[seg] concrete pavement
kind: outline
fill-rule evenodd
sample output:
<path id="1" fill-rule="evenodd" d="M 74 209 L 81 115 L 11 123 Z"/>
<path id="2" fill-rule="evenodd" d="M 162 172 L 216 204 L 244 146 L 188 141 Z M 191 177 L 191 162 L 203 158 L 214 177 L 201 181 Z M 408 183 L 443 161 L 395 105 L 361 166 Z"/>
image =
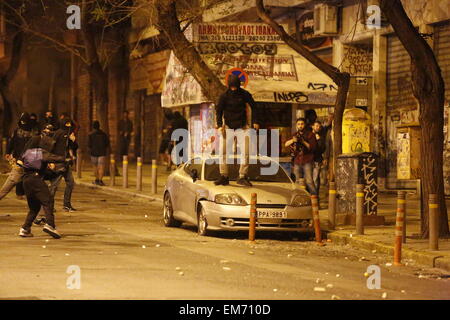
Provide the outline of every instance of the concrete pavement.
<path id="1" fill-rule="evenodd" d="M 345 245 L 349 244 L 356 247 L 387 254 L 393 257 L 394 241 L 394 234 L 397 196 L 395 192 L 380 192 L 378 196 L 378 214 L 385 217 L 386 226 L 365 227 L 365 236 L 355 236 L 355 226 L 338 226 L 334 231 L 328 230 L 327 187 L 321 187 L 321 206 L 320 215 L 322 228 L 327 234 L 327 238 L 337 243 Z M 407 243 L 403 245 L 403 252 L 404 263 L 408 264 L 408 260 L 413 260 L 426 266 L 442 268 L 450 271 L 450 239 L 439 239 L 439 251 L 428 251 L 428 239 L 419 239 L 420 227 L 419 201 L 414 191 L 407 193 Z M 92 184 L 94 178 L 93 173 L 86 168 L 82 172 L 82 178 L 76 181 L 81 185 L 93 188 L 100 191 L 138 200 L 162 202 L 162 192 L 168 173 L 164 166 L 158 166 L 157 172 L 158 194 L 151 194 L 151 164 L 143 164 L 143 191 L 136 191 L 136 165 L 130 162 L 129 169 L 129 188 L 122 188 L 122 177 L 116 177 L 116 186 L 109 187 L 109 177 L 104 177 L 105 187 L 99 187 Z M 447 200 L 447 208 L 450 208 L 450 200 Z M 122 164 L 118 163 L 120 174 Z"/>

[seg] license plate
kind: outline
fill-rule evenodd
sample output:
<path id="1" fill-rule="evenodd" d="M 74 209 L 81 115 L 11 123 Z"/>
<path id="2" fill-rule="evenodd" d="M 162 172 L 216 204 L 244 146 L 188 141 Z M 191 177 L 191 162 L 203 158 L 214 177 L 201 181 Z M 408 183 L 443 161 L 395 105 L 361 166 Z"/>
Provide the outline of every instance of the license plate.
<path id="1" fill-rule="evenodd" d="M 287 218 L 287 213 L 284 211 L 271 211 L 261 210 L 257 210 L 257 218 L 267 218 L 274 219 Z"/>

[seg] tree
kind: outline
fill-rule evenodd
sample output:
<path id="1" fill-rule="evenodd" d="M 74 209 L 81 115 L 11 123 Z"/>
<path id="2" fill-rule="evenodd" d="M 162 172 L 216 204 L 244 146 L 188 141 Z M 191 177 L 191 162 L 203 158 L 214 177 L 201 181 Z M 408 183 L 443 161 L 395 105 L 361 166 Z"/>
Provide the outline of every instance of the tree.
<path id="1" fill-rule="evenodd" d="M 186 37 L 183 32 L 180 21 L 178 17 L 178 10 L 181 6 L 180 1 L 172 0 L 154 0 L 153 3 L 155 15 L 155 25 L 162 35 L 166 37 L 171 48 L 179 61 L 195 79 L 200 85 L 205 96 L 211 101 L 216 101 L 218 98 L 226 89 L 220 80 L 210 69 L 202 59 L 198 51 Z M 193 7 L 188 7 L 191 12 Z"/>
<path id="2" fill-rule="evenodd" d="M 350 82 L 350 77 L 349 73 L 339 71 L 339 69 L 327 63 L 310 51 L 303 45 L 291 36 L 273 19 L 265 8 L 263 0 L 257 0 L 256 5 L 257 11 L 259 16 L 263 21 L 274 29 L 284 42 L 320 70 L 332 79 L 338 87 L 338 90 L 335 105 L 335 111 L 333 127 L 334 133 L 333 158 L 335 163 L 338 155 L 342 154 L 342 123 Z M 332 171 L 332 181 L 334 181 L 335 173 Z M 333 163 L 333 170 L 334 172 L 336 167 Z"/>
<path id="3" fill-rule="evenodd" d="M 424 205 L 421 218 L 422 237 L 429 237 L 429 222 L 428 202 L 430 193 L 438 195 L 440 236 L 450 236 L 444 189 L 443 166 L 443 144 L 444 138 L 443 131 L 444 121 L 443 117 L 445 88 L 440 68 L 433 51 L 414 26 L 406 13 L 400 0 L 380 0 L 380 6 L 383 13 L 386 17 L 411 58 L 412 83 L 413 93 L 419 104 L 419 118 L 421 126 L 421 140 L 420 144 L 422 168 L 421 173 L 424 197 Z"/>
<path id="4" fill-rule="evenodd" d="M 3 101 L 3 117 L 2 121 L 3 137 L 9 136 L 12 122 L 12 115 L 18 112 L 19 109 L 18 104 L 11 90 L 10 85 L 16 75 L 22 58 L 24 35 L 22 31 L 18 30 L 14 36 L 13 35 L 9 66 L 4 74 L 0 75 L 0 93 L 2 97 Z"/>

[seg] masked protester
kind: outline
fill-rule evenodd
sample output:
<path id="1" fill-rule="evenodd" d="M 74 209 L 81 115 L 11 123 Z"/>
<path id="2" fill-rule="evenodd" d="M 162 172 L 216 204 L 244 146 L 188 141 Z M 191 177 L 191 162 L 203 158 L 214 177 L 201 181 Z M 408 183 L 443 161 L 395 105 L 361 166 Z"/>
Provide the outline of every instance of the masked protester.
<path id="1" fill-rule="evenodd" d="M 239 178 L 236 183 L 245 186 L 252 186 L 247 175 L 249 167 L 249 143 L 246 143 L 246 131 L 250 128 L 251 122 L 251 108 L 255 108 L 255 103 L 251 94 L 240 87 L 240 79 L 236 75 L 231 74 L 228 79 L 228 90 L 220 96 L 216 111 L 216 115 L 217 123 L 216 128 L 221 130 L 221 148 L 220 176 L 215 182 L 216 185 L 229 185 L 227 158 L 227 146 L 233 145 L 235 135 L 241 150 L 241 163 L 239 171 Z"/>
<path id="2" fill-rule="evenodd" d="M 73 124 L 70 118 L 63 118 L 59 124 L 59 128 L 54 135 L 55 144 L 52 152 L 56 155 L 71 159 L 71 161 L 63 163 L 57 165 L 55 170 L 57 174 L 57 176 L 51 180 L 50 187 L 50 195 L 54 198 L 59 184 L 64 177 L 66 185 L 64 195 L 63 210 L 68 212 L 77 210 L 71 205 L 71 198 L 73 190 L 75 184 L 72 172 L 73 159 L 75 159 L 76 151 L 78 147 L 75 136 L 72 130 Z"/>
<path id="3" fill-rule="evenodd" d="M 8 176 L 8 177 L 4 184 L 0 190 L 0 200 L 4 198 L 12 189 L 22 181 L 23 173 L 23 168 L 17 166 L 16 161 L 22 155 L 25 146 L 27 142 L 31 139 L 32 135 L 30 121 L 30 117 L 28 113 L 21 113 L 18 123 L 18 128 L 14 130 L 12 135 L 7 146 L 6 153 L 5 157 L 9 162 L 12 167 L 12 169 Z"/>
<path id="4" fill-rule="evenodd" d="M 17 163 L 24 168 L 23 184 L 28 203 L 29 211 L 24 223 L 19 232 L 19 236 L 24 237 L 33 237 L 31 230 L 32 224 L 42 207 L 45 214 L 45 224 L 42 230 L 57 239 L 61 238 L 61 234 L 56 230 L 55 219 L 53 212 L 53 208 L 54 202 L 47 185 L 43 180 L 49 167 L 53 167 L 55 163 L 63 162 L 66 160 L 64 156 L 59 156 L 51 153 L 43 147 L 52 147 L 47 138 L 45 135 L 32 137 L 25 147 L 24 152 Z"/>
<path id="5" fill-rule="evenodd" d="M 46 126 L 44 125 L 50 124 L 56 129 L 58 129 L 58 122 L 55 116 L 54 116 L 52 111 L 48 111 L 46 112 L 41 124 L 41 129 L 42 129 Z"/>
<path id="6" fill-rule="evenodd" d="M 31 113 L 30 116 L 30 123 L 31 131 L 34 136 L 40 134 L 40 128 L 38 123 L 37 116 L 35 113 Z"/>

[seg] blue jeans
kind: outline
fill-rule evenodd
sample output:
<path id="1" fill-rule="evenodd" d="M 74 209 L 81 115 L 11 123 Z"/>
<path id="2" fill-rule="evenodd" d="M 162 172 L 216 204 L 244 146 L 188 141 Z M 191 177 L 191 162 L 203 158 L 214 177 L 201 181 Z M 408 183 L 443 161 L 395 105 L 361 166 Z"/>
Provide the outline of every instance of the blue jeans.
<path id="1" fill-rule="evenodd" d="M 313 177 L 313 162 L 309 163 L 307 163 L 302 165 L 296 164 L 294 166 L 294 172 L 296 179 L 297 184 L 299 180 L 302 176 L 305 180 L 308 192 L 312 195 L 317 195 L 317 190 L 314 184 Z"/>
<path id="2" fill-rule="evenodd" d="M 318 195 L 319 195 L 320 183 L 320 176 L 322 165 L 322 163 L 320 162 L 314 162 L 313 173 L 313 181 L 317 194 Z"/>

